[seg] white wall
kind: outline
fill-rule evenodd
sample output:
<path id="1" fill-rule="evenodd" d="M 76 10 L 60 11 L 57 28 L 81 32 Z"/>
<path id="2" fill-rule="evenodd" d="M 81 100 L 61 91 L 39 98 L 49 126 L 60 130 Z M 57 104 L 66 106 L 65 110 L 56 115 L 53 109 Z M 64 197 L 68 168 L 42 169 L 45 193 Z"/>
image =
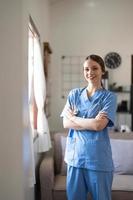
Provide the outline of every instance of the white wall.
<path id="1" fill-rule="evenodd" d="M 28 49 L 28 15 L 30 14 L 33 18 L 42 38 L 41 42 L 49 39 L 49 4 L 48 0 L 13 0 L 10 2 L 7 0 L 2 0 L 0 3 L 0 65 L 1 69 L 0 78 L 0 146 L 0 200 L 33 200 L 34 198 L 33 188 L 30 188 L 28 184 L 29 182 L 30 165 L 31 157 L 31 149 L 29 133 L 28 126 L 28 100 L 27 91 L 28 87 L 27 80 L 28 75 L 27 73 L 28 67 L 27 63 Z"/>
<path id="2" fill-rule="evenodd" d="M 1 162 L 0 167 L 0 199 L 4 199 L 11 200 L 20 199 L 20 200 L 24 199 L 23 175 L 24 175 L 23 165 L 22 144 L 23 133 L 22 116 L 22 35 L 21 31 L 22 27 L 21 4 L 20 0 L 17 1 L 13 0 L 11 5 L 8 0 L 2 0 L 0 7 L 0 25 L 1 29 L 0 46 L 0 64 L 1 68 L 0 79 L 0 89 L 1 93 L 0 98 L 0 129 L 1 133 L 0 146 L 0 158 Z"/>
<path id="3" fill-rule="evenodd" d="M 133 0 L 111 0 L 113 1 L 105 0 L 68 0 L 66 1 L 61 1 L 53 3 L 51 7 L 52 21 L 51 29 L 52 35 L 52 46 L 53 50 L 52 61 L 52 78 L 51 76 L 52 84 L 52 115 L 49 120 L 51 129 L 56 131 L 62 129 L 62 122 L 59 116 L 65 102 L 61 97 L 61 72 L 60 59 L 62 55 L 88 55 L 94 53 L 98 54 L 104 57 L 108 52 L 113 51 L 118 52 L 122 57 L 122 64 L 118 69 L 114 70 L 109 70 L 109 79 L 110 83 L 116 82 L 120 85 L 130 85 L 131 76 L 131 54 L 133 54 L 133 14 L 132 10 L 133 6 Z"/>
<path id="4" fill-rule="evenodd" d="M 50 11 L 49 0 L 29 0 L 29 6 L 27 10 L 28 12 L 31 16 L 41 36 L 41 43 L 45 41 L 50 41 Z"/>

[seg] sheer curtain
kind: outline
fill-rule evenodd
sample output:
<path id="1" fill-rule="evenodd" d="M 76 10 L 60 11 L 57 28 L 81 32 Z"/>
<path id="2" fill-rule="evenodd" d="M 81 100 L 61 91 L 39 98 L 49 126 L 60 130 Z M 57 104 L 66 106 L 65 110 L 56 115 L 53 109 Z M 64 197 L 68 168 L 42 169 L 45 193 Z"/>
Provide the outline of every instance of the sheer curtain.
<path id="1" fill-rule="evenodd" d="M 30 113 L 31 109 L 34 95 L 33 97 L 33 58 L 32 60 L 33 56 L 33 51 L 31 47 L 33 44 L 33 40 L 30 30 L 29 31 L 29 36 L 28 53 L 28 85 L 29 83 L 28 88 L 29 104 L 29 108 L 26 109 L 29 109 L 29 125 L 28 125 L 30 132 L 30 137 L 29 146 L 31 147 L 30 149 L 29 164 L 30 162 L 29 167 L 29 172 L 28 170 L 29 179 L 29 186 L 32 187 L 33 187 L 36 182 L 35 177 L 35 163 L 34 154 L 33 137 L 33 123 L 31 123 L 32 119 L 31 112 Z M 23 149 L 25 150 L 25 155 L 27 155 L 27 149 Z M 27 143 L 27 138 L 23 141 Z"/>
<path id="2" fill-rule="evenodd" d="M 29 38 L 29 46 L 31 46 L 32 47 L 30 51 L 29 52 L 29 57 L 33 59 L 29 59 L 29 98 L 30 116 L 31 126 L 34 138 L 36 132 L 38 135 L 36 142 L 38 152 L 43 152 L 47 151 L 51 148 L 51 144 L 50 133 L 48 123 L 44 110 L 45 101 L 46 97 L 46 85 L 42 58 L 41 51 L 41 49 L 38 37 L 33 36 Z M 32 50 L 33 48 L 33 52 Z"/>
<path id="3" fill-rule="evenodd" d="M 35 38 L 34 47 L 34 76 L 34 94 L 37 107 L 38 111 L 37 116 L 37 131 L 39 138 L 38 136 L 37 142 L 38 148 L 38 152 L 43 152 L 47 151 L 51 148 L 51 144 L 49 128 L 47 119 L 44 111 L 44 107 L 46 96 L 46 85 L 45 78 L 44 74 L 42 57 L 41 52 L 41 48 L 39 42 L 37 38 Z"/>
<path id="4" fill-rule="evenodd" d="M 28 80 L 29 88 L 28 86 L 29 100 L 29 107 L 30 121 L 29 125 L 30 131 L 30 138 L 29 145 L 31 146 L 30 159 L 29 161 L 30 163 L 28 174 L 29 174 L 29 184 L 32 188 L 36 182 L 35 177 L 35 159 L 34 150 L 41 153 L 42 152 L 48 151 L 51 147 L 51 142 L 49 128 L 46 116 L 44 112 L 44 108 L 46 95 L 46 88 L 45 77 L 43 69 L 43 64 L 40 45 L 38 36 L 30 25 L 29 28 L 29 34 L 28 55 Z M 27 150 L 24 151 L 25 155 L 27 155 Z M 27 142 L 27 138 L 26 140 L 25 138 L 24 143 Z M 35 145 L 33 144 L 33 140 L 35 140 Z M 36 150 L 33 148 L 37 148 Z"/>

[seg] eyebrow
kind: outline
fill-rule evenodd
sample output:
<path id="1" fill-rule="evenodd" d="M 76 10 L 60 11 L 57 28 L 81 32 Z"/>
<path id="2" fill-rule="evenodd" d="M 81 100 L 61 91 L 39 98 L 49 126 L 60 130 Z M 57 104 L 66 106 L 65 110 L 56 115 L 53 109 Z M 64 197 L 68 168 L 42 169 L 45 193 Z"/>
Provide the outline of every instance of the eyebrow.
<path id="1" fill-rule="evenodd" d="M 92 65 L 94 66 L 90 66 L 93 68 L 94 67 L 99 67 L 96 65 Z M 84 68 L 90 68 L 89 66 L 85 66 Z"/>

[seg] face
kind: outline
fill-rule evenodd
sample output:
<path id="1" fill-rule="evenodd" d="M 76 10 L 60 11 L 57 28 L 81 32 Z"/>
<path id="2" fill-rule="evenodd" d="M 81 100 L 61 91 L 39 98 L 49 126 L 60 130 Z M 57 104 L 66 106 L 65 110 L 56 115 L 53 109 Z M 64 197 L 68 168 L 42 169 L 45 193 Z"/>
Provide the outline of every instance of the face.
<path id="1" fill-rule="evenodd" d="M 103 73 L 100 65 L 96 62 L 90 59 L 89 59 L 85 61 L 84 64 L 84 69 L 83 67 L 84 71 L 84 76 L 85 78 L 88 83 L 90 82 L 94 84 L 101 84 L 102 75 Z"/>

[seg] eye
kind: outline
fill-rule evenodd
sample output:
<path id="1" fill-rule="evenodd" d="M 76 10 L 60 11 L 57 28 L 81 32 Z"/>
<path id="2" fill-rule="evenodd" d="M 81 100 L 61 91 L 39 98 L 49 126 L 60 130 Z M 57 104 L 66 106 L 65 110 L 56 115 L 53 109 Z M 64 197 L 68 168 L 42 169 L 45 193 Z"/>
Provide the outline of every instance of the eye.
<path id="1" fill-rule="evenodd" d="M 93 70 L 97 70 L 98 68 L 97 67 L 93 67 Z"/>
<path id="2" fill-rule="evenodd" d="M 95 65 L 93 65 L 92 68 L 93 71 L 98 70 L 98 67 Z"/>
<path id="3" fill-rule="evenodd" d="M 89 68 L 84 68 L 84 71 L 88 72 L 89 70 Z"/>

